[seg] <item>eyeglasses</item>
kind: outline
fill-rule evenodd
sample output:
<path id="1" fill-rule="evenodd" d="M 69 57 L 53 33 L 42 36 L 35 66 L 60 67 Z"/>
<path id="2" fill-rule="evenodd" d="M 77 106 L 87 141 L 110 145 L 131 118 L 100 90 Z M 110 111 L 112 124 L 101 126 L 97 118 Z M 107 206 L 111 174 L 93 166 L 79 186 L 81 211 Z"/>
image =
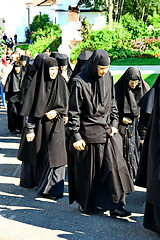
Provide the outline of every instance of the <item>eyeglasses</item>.
<path id="1" fill-rule="evenodd" d="M 138 80 L 129 80 L 129 84 L 139 84 L 141 82 Z"/>

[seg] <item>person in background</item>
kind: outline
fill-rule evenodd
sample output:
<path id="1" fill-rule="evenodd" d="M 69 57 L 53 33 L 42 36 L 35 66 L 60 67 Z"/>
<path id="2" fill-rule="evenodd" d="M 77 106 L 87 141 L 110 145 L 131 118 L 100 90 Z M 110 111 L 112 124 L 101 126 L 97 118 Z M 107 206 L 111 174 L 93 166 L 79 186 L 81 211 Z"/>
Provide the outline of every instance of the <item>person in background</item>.
<path id="1" fill-rule="evenodd" d="M 121 137 L 118 134 L 118 111 L 115 100 L 113 79 L 109 70 L 110 62 L 109 54 L 105 50 L 101 49 L 93 52 L 92 56 L 85 63 L 81 68 L 81 72 L 74 77 L 72 81 L 70 94 L 69 107 L 69 128 L 71 136 L 70 149 L 70 157 L 68 163 L 69 200 L 71 205 L 75 200 L 79 205 L 79 210 L 83 213 L 93 213 L 99 211 L 105 211 L 110 210 L 110 215 L 114 217 L 118 216 L 122 217 L 131 215 L 131 213 L 124 208 L 126 195 L 133 191 L 133 185 L 127 167 L 123 158 L 119 143 L 122 145 Z"/>
<path id="2" fill-rule="evenodd" d="M 20 65 L 14 64 L 13 67 L 12 71 L 10 73 L 7 78 L 5 86 L 5 97 L 7 104 L 8 125 L 8 128 L 12 134 L 17 134 L 21 133 L 23 121 L 22 117 L 20 115 L 21 106 L 19 100 L 19 95 L 22 82 L 22 66 Z"/>
<path id="3" fill-rule="evenodd" d="M 142 79 L 140 71 L 134 67 L 129 67 L 117 82 L 116 81 L 115 88 L 117 104 L 119 112 L 119 131 L 123 139 L 123 154 L 131 176 L 133 180 L 136 178 L 140 155 L 140 138 L 137 127 L 138 125 L 140 113 L 140 107 L 137 105 L 140 100 L 149 89 L 148 84 Z"/>
<path id="4" fill-rule="evenodd" d="M 65 54 L 58 54 L 57 59 L 59 67 L 61 74 L 64 78 L 67 84 L 68 84 L 70 78 L 72 74 L 72 69 L 70 65 L 68 56 Z"/>
<path id="5" fill-rule="evenodd" d="M 14 34 L 14 41 L 16 45 L 17 43 L 17 34 Z"/>
<path id="6" fill-rule="evenodd" d="M 4 89 L 6 82 L 7 78 L 13 67 L 12 63 L 11 65 L 11 60 L 9 56 L 6 56 L 6 59 L 3 58 L 2 61 L 0 73 L 0 89 L 1 93 L 2 103 L 5 108 L 7 107 L 7 105 L 5 101 L 5 93 Z"/>

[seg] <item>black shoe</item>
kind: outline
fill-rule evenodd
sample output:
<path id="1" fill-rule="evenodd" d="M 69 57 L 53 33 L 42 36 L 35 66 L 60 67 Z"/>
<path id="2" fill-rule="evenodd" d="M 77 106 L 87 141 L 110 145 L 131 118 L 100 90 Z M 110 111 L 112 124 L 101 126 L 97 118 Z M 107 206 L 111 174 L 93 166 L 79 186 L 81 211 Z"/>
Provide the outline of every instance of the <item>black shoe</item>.
<path id="1" fill-rule="evenodd" d="M 120 208 L 112 210 L 110 210 L 110 216 L 113 217 L 126 217 L 131 215 L 131 212 L 127 211 L 124 207 L 120 207 Z"/>
<path id="2" fill-rule="evenodd" d="M 79 204 L 78 207 L 79 211 L 84 214 L 89 214 L 87 215 L 93 214 L 93 212 L 88 210 L 84 210 L 83 206 Z"/>

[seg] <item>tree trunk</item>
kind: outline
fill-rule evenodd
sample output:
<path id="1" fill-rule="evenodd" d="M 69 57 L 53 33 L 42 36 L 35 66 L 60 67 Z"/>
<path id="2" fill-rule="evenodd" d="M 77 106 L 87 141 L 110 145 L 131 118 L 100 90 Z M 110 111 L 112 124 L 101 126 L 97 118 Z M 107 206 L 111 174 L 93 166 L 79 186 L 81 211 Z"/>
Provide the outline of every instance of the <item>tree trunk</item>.
<path id="1" fill-rule="evenodd" d="M 109 10 L 109 27 L 112 28 L 113 16 L 113 4 L 112 0 L 109 0 L 108 8 Z"/>

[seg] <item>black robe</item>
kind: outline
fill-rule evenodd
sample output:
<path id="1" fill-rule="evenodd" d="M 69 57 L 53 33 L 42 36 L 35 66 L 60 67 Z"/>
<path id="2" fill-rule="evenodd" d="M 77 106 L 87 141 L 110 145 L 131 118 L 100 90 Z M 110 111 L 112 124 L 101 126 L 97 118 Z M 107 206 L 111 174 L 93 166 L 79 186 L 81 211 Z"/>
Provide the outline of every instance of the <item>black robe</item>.
<path id="1" fill-rule="evenodd" d="M 144 162 L 147 162 L 147 185 L 146 204 L 144 216 L 144 227 L 157 233 L 160 234 L 160 200 L 159 202 L 160 196 L 160 143 L 160 124 L 159 126 L 160 120 L 160 88 L 158 88 L 157 97 L 155 101 L 152 113 L 149 121 L 143 148 L 144 153 L 141 157 Z"/>
<path id="2" fill-rule="evenodd" d="M 140 106 L 141 110 L 139 122 L 138 126 L 138 130 L 143 137 L 144 141 L 145 139 L 145 135 L 147 140 L 148 138 L 149 130 L 146 137 L 146 133 L 148 125 L 149 120 L 153 109 L 156 98 L 159 93 L 160 75 L 159 75 L 152 87 L 143 97 L 138 104 Z M 148 149 L 148 141 L 144 142 L 144 146 L 145 144 L 144 151 L 142 147 L 142 151 L 139 164 L 137 175 L 135 183 L 137 186 L 144 187 L 146 188 L 147 184 L 147 169 L 148 161 L 147 163 L 148 156 L 147 158 L 147 153 L 145 150 L 147 146 Z"/>
<path id="3" fill-rule="evenodd" d="M 81 70 L 81 68 L 86 61 L 90 58 L 93 52 L 92 52 L 88 50 L 85 50 L 81 52 L 78 57 L 77 62 L 75 66 L 71 76 L 69 80 L 69 84 L 68 82 L 69 88 L 70 88 L 72 81 L 72 80 Z"/>
<path id="4" fill-rule="evenodd" d="M 112 76 L 109 71 L 102 77 L 98 77 L 97 67 L 101 58 L 108 58 L 108 53 L 103 50 L 98 50 L 93 53 L 90 59 L 86 62 L 81 71 L 72 81 L 69 105 L 69 128 L 71 133 L 72 139 L 70 146 L 70 156 L 68 164 L 69 182 L 69 199 L 70 203 L 76 202 L 83 206 L 83 207 L 86 212 L 100 209 L 104 211 L 117 208 L 124 205 L 126 195 L 133 190 L 133 188 L 127 167 L 121 154 L 120 146 L 115 149 L 114 141 L 108 134 L 107 132 L 111 126 L 118 127 L 118 113 L 114 95 L 114 89 Z M 87 143 L 84 151 L 78 151 L 72 146 L 72 143 L 82 139 Z M 120 171 L 120 167 L 124 169 L 124 171 Z M 116 171 L 113 171 L 115 165 Z M 114 138 L 118 138 L 117 134 Z M 116 150 L 115 155 L 113 150 Z M 126 185 L 123 184 L 125 181 Z"/>
<path id="5" fill-rule="evenodd" d="M 138 120 L 140 113 L 140 108 L 138 105 L 138 103 L 145 93 L 149 90 L 149 86 L 143 80 L 141 76 L 141 74 L 139 70 L 133 67 L 129 67 L 126 71 L 117 82 L 115 85 L 116 96 L 117 104 L 119 112 L 119 120 L 120 118 L 119 126 L 119 130 L 121 135 L 123 139 L 123 155 L 126 161 L 132 179 L 135 179 L 136 176 L 139 163 L 140 153 L 140 137 L 137 129 L 139 118 Z M 138 85 L 135 89 L 131 89 L 129 86 L 129 80 L 139 80 L 139 84 Z M 131 119 L 132 123 L 128 124 L 124 124 L 122 121 L 123 117 L 127 117 Z"/>
<path id="6" fill-rule="evenodd" d="M 11 133 L 20 133 L 22 129 L 23 121 L 22 117 L 20 116 L 21 106 L 19 99 L 20 90 L 22 85 L 22 81 L 24 76 L 24 74 L 22 70 L 18 73 L 15 72 L 15 67 L 18 65 L 14 65 L 12 70 L 8 76 L 7 79 L 5 86 L 5 98 L 8 102 L 7 106 L 8 124 L 8 129 L 9 129 Z"/>
<path id="7" fill-rule="evenodd" d="M 21 113 L 23 116 L 28 117 L 29 115 L 29 120 L 27 121 L 27 125 L 24 127 L 20 144 L 18 155 L 18 159 L 24 162 L 28 162 L 37 167 L 42 167 L 41 174 L 47 165 L 51 168 L 55 168 L 63 166 L 67 163 L 67 159 L 65 145 L 65 133 L 63 116 L 67 114 L 68 110 L 68 90 L 64 80 L 58 72 L 56 79 L 50 79 L 49 74 L 49 66 L 53 64 L 52 62 L 57 61 L 52 58 L 46 58 L 43 62 L 37 73 L 35 75 L 31 83 L 31 85 L 26 95 L 26 96 Z M 55 110 L 59 113 L 59 117 L 50 121 L 44 114 L 51 110 Z M 33 127 L 36 135 L 35 138 L 32 142 L 27 142 L 26 137 L 26 133 L 33 131 Z"/>

